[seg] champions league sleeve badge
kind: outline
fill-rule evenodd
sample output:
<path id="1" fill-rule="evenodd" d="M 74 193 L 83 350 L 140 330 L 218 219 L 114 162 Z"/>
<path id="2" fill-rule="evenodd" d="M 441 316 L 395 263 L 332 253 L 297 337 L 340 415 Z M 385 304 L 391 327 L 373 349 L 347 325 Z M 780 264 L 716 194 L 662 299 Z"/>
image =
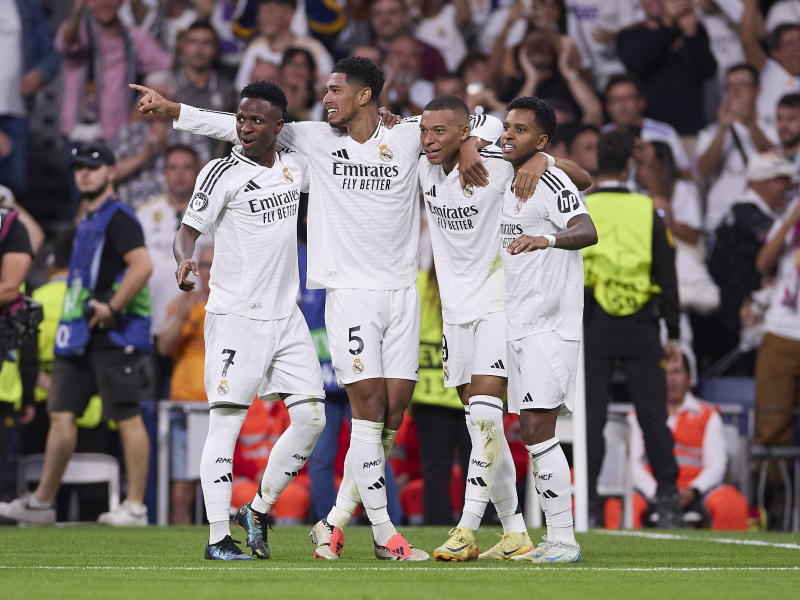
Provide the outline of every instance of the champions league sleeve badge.
<path id="1" fill-rule="evenodd" d="M 283 171 L 283 175 L 286 182 L 290 184 L 294 184 L 294 180 L 288 168 L 289 167 L 284 167 Z"/>
<path id="2" fill-rule="evenodd" d="M 202 192 L 197 192 L 191 200 L 190 207 L 193 211 L 197 212 L 201 212 L 207 209 L 209 203 L 209 199 L 207 195 Z"/>
<path id="3" fill-rule="evenodd" d="M 390 162 L 393 158 L 393 154 L 386 144 L 379 145 L 379 156 L 382 161 L 386 162 Z"/>

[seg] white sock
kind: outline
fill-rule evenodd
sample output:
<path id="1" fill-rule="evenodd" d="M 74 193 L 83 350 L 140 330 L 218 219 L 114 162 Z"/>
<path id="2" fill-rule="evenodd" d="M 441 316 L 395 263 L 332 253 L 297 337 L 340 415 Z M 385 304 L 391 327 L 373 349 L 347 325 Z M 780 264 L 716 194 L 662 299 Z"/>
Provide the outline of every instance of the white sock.
<path id="1" fill-rule="evenodd" d="M 208 436 L 204 445 L 200 466 L 201 482 L 208 520 L 212 525 L 212 535 L 209 543 L 216 543 L 230 533 L 229 525 L 232 490 L 232 461 L 236 441 L 247 414 L 247 406 L 241 409 L 213 408 L 210 412 Z"/>
<path id="2" fill-rule="evenodd" d="M 267 513 L 275 502 L 280 494 L 298 474 L 307 460 L 325 426 L 325 417 L 324 404 L 319 401 L 291 396 L 284 400 L 291 419 L 290 425 L 281 435 L 270 452 L 267 465 L 261 483 L 260 494 L 255 494 L 251 507 L 259 513 Z"/>
<path id="3" fill-rule="evenodd" d="M 361 502 L 361 497 L 358 490 L 350 463 L 350 449 L 345 456 L 343 477 L 337 496 L 336 503 L 327 516 L 327 522 L 344 531 L 358 506 Z M 381 434 L 381 443 L 384 453 L 384 460 L 388 459 L 391 450 L 398 430 L 392 430 L 384 427 Z"/>
<path id="4" fill-rule="evenodd" d="M 498 472 L 491 491 L 490 499 L 495 506 L 496 511 L 503 527 L 504 532 L 527 532 L 526 525 L 520 508 L 516 485 L 516 469 L 507 439 L 503 435 L 503 462 Z"/>
<path id="5" fill-rule="evenodd" d="M 505 438 L 503 426 L 503 404 L 501 399 L 484 395 L 476 395 L 469 399 L 469 418 L 472 426 L 470 431 L 472 446 L 466 484 L 464 508 L 459 526 L 474 530 L 478 528 L 490 498 L 497 475 L 504 461 L 503 444 Z"/>
<path id="6" fill-rule="evenodd" d="M 367 515 L 373 527 L 373 534 L 378 544 L 384 544 L 392 536 L 386 537 L 386 527 L 378 528 L 376 527 L 391 520 L 388 514 L 387 503 L 385 473 L 385 459 L 381 439 L 383 428 L 383 423 L 377 423 L 364 420 L 352 419 L 352 426 L 350 451 L 351 468 Z"/>
<path id="7" fill-rule="evenodd" d="M 565 456 L 557 438 L 553 438 L 542 443 L 526 447 L 534 463 L 537 488 L 543 503 L 548 527 L 548 541 L 561 541 L 576 545 L 573 526 L 571 487 L 569 467 Z"/>

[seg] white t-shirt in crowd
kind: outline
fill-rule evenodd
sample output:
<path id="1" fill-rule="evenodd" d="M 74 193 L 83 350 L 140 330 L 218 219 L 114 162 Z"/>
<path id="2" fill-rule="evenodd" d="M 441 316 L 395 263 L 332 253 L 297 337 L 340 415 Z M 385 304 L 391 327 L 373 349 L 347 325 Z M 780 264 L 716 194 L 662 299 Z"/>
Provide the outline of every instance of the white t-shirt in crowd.
<path id="1" fill-rule="evenodd" d="M 173 252 L 173 242 L 184 215 L 183 211 L 177 209 L 169 200 L 168 195 L 161 195 L 140 206 L 135 212 L 143 230 L 145 244 L 153 266 L 153 271 L 149 281 L 152 321 L 151 331 L 154 336 L 158 336 L 166 326 L 166 310 L 170 303 L 183 292 L 179 289 L 175 278 L 176 264 Z M 200 245 L 195 250 L 195 261 L 199 255 Z"/>
<path id="2" fill-rule="evenodd" d="M 707 117 L 712 121 L 716 119 L 716 113 L 724 95 L 726 73 L 729 67 L 746 62 L 739 34 L 739 25 L 744 8 L 740 0 L 718 0 L 718 4 L 723 11 L 716 14 L 708 14 L 698 11 L 698 18 L 705 28 L 709 38 L 710 48 L 717 63 L 717 70 L 715 76 L 706 81 L 704 91 L 704 104 Z"/>
<path id="3" fill-rule="evenodd" d="M 661 141 L 669 145 L 677 165 L 680 170 L 685 170 L 691 168 L 691 163 L 685 148 L 678 133 L 672 126 L 667 123 L 643 117 L 641 129 L 641 139 L 646 142 Z M 601 132 L 606 133 L 615 129 L 615 125 L 611 122 L 602 127 Z"/>
<path id="4" fill-rule="evenodd" d="M 0 0 L 0 56 L 2 60 L 0 64 L 0 116 L 25 117 L 27 113 L 24 100 L 21 94 L 20 87 L 24 73 L 22 39 L 22 22 L 17 6 L 16 0 Z"/>
<path id="5" fill-rule="evenodd" d="M 311 122 L 285 124 L 278 137 L 278 143 L 307 157 L 310 165 L 310 192 L 308 212 L 308 261 L 307 282 L 309 288 L 387 290 L 403 289 L 415 284 L 418 265 L 419 209 L 418 159 L 422 150 L 419 131 L 419 116 L 403 120 L 390 131 L 379 124 L 371 138 L 362 145 L 325 123 Z M 181 104 L 180 118 L 175 124 L 176 128 L 231 141 L 237 140 L 235 115 L 205 111 Z M 493 143 L 502 133 L 502 122 L 488 115 L 470 116 L 473 136 Z"/>
<path id="6" fill-rule="evenodd" d="M 723 164 L 717 174 L 713 174 L 706 178 L 709 185 L 706 198 L 706 213 L 704 221 L 704 229 L 708 232 L 713 232 L 720 224 L 732 205 L 740 199 L 743 193 L 747 188 L 746 165 L 742 152 L 736 144 L 733 135 L 729 129 L 726 133 L 722 148 Z M 719 128 L 717 122 L 707 126 L 699 132 L 696 145 L 695 154 L 698 158 L 703 155 L 713 142 Z M 749 158 L 757 154 L 757 149 L 748 128 L 738 122 L 733 125 L 745 156 Z"/>
<path id="7" fill-rule="evenodd" d="M 575 216 L 588 213 L 578 194 L 577 188 L 562 170 L 550 166 L 540 180 L 531 199 L 524 203 L 519 202 L 510 187 L 505 190 L 501 228 L 503 266 L 505 277 L 504 297 L 507 339 L 511 341 L 547 331 L 555 331 L 565 340 L 580 341 L 582 334 L 584 285 L 582 252 L 552 248 L 515 255 L 509 254 L 506 250 L 510 243 L 520 235 L 539 236 L 558 233 L 567 229 L 568 222 Z"/>
<path id="8" fill-rule="evenodd" d="M 765 330 L 781 337 L 793 340 L 800 341 L 800 280 L 798 273 L 800 269 L 800 226 L 796 225 L 790 229 L 786 236 L 781 254 L 778 259 L 777 270 L 771 303 L 765 314 Z M 796 199 L 787 206 L 782 216 L 775 220 L 767 237 L 768 241 L 773 239 L 784 222 L 793 211 L 800 199 Z"/>
<path id="9" fill-rule="evenodd" d="M 239 145 L 227 158 L 213 160 L 205 166 L 198 177 L 192 199 L 181 222 L 213 238 L 215 249 L 210 278 L 210 292 L 205 311 L 216 314 L 231 314 L 255 320 L 273 320 L 287 318 L 295 311 L 299 285 L 297 253 L 297 213 L 301 191 L 307 190 L 307 161 L 295 152 L 279 152 L 271 169 L 263 167 L 243 156 Z"/>
<path id="10" fill-rule="evenodd" d="M 780 0 L 771 6 L 767 14 L 765 25 L 767 32 L 771 32 L 778 26 L 782 24 L 789 23 L 796 24 L 800 23 L 800 0 Z"/>
<path id="11" fill-rule="evenodd" d="M 443 321 L 449 324 L 462 324 L 471 322 L 483 315 L 503 310 L 503 275 L 499 231 L 502 213 L 503 194 L 513 178 L 513 166 L 502 159 L 502 152 L 494 146 L 488 146 L 479 152 L 489 173 L 489 185 L 485 187 L 461 186 L 458 165 L 447 175 L 441 165 L 432 165 L 425 156 L 419 158 L 420 189 L 423 195 L 423 209 L 427 217 L 441 299 Z"/>
<path id="12" fill-rule="evenodd" d="M 697 230 L 702 229 L 702 206 L 699 192 L 694 182 L 687 179 L 678 179 L 675 184 L 671 201 L 672 216 L 674 221 L 685 225 Z"/>
<path id="13" fill-rule="evenodd" d="M 779 140 L 777 133 L 777 106 L 780 99 L 787 94 L 800 92 L 800 77 L 795 77 L 791 75 L 772 58 L 767 58 L 760 77 L 760 83 L 761 91 L 756 103 L 756 107 L 759 118 L 758 123 L 763 134 L 776 145 Z"/>
<path id="14" fill-rule="evenodd" d="M 625 72 L 625 67 L 617 56 L 615 42 L 602 43 L 596 40 L 593 33 L 598 27 L 616 32 L 636 22 L 638 0 L 566 0 L 567 20 L 567 32 L 578 48 L 582 59 L 581 68 L 591 72 L 595 89 L 604 92 L 609 78 L 613 75 Z"/>
<path id="15" fill-rule="evenodd" d="M 272 49 L 265 38 L 259 37 L 248 45 L 243 55 L 234 82 L 235 88 L 238 93 L 248 84 L 254 67 L 260 62 L 270 62 L 278 66 L 282 63 L 284 53 Z M 326 81 L 332 71 L 334 64 L 333 58 L 323 44 L 314 38 L 303 36 L 296 36 L 289 46 L 305 49 L 312 55 L 316 64 L 318 76 L 321 81 Z"/>
<path id="16" fill-rule="evenodd" d="M 458 26 L 456 17 L 457 13 L 456 7 L 452 4 L 446 4 L 436 16 L 422 19 L 415 28 L 415 37 L 423 42 L 436 48 L 442 56 L 449 72 L 456 72 L 460 63 L 467 53 L 467 48 Z"/>

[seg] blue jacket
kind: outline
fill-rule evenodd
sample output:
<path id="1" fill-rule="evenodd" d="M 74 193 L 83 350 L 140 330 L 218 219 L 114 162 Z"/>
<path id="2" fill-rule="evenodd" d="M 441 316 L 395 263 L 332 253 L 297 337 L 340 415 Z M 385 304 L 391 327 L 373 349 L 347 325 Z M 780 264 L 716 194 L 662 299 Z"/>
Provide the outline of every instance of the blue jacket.
<path id="1" fill-rule="evenodd" d="M 39 69 L 49 83 L 58 73 L 60 65 L 60 55 L 54 50 L 53 42 L 44 13 L 37 0 L 16 0 L 18 9 L 22 23 L 23 53 L 23 67 L 25 73 L 33 69 Z"/>

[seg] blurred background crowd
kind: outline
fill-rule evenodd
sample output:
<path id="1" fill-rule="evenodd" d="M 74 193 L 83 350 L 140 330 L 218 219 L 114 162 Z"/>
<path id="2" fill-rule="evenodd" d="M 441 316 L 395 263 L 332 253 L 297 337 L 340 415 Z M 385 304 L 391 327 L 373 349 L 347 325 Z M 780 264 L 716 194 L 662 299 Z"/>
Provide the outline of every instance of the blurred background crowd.
<path id="1" fill-rule="evenodd" d="M 800 0 L 73 0 L 0 0 L 0 207 L 18 210 L 34 255 L 26 288 L 46 306 L 37 346 L 21 350 L 16 362 L 5 362 L 1 376 L 0 501 L 12 498 L 16 457 L 42 452 L 48 424 L 45 408 L 53 344 L 75 225 L 83 213 L 69 158 L 80 145 L 102 141 L 116 154 L 116 193 L 136 211 L 154 267 L 150 283 L 155 353 L 143 399 L 203 402 L 203 321 L 213 249 L 205 246 L 199 256 L 200 284 L 194 293 L 181 293 L 174 284 L 172 242 L 201 167 L 230 150 L 221 143 L 174 130 L 167 119 L 139 114 L 129 82 L 139 82 L 174 100 L 214 111 L 235 111 L 240 88 L 254 80 L 279 83 L 289 100 L 287 121 L 322 120 L 325 83 L 336 60 L 351 55 L 368 57 L 387 74 L 381 104 L 401 116 L 417 115 L 436 94 L 460 96 L 473 112 L 503 117 L 505 103 L 523 94 L 547 99 L 557 112 L 558 130 L 547 151 L 598 174 L 597 141 L 609 131 L 627 129 L 637 137 L 627 187 L 651 196 L 674 241 L 684 362 L 666 374 L 671 428 L 679 442 L 682 413 L 702 414 L 702 425 L 689 445 L 700 453 L 681 462 L 701 469 L 685 476 L 685 507 L 726 483 L 735 483 L 764 514 L 753 514 L 732 495 L 721 501 L 726 510 L 746 515 L 733 526 L 760 521 L 781 527 L 792 510 L 791 488 L 798 478 L 783 462 L 765 471 L 759 495 L 741 484 L 758 465 L 746 464 L 741 479 L 727 462 L 737 453 L 720 445 L 722 421 L 690 404 L 691 389 L 711 402 L 739 405 L 740 411 L 721 411 L 734 430 L 733 442 L 764 448 L 798 446 L 796 423 L 800 400 L 800 203 L 797 196 L 800 143 Z M 469 440 L 463 420 L 446 419 L 447 412 L 464 410 L 453 389 L 442 388 L 441 327 L 435 271 L 423 234 L 419 284 L 423 307 L 420 383 L 393 452 L 389 488 L 393 522 L 449 524 L 461 508 Z M 349 410 L 343 389 L 336 387 L 325 344 L 318 344 L 327 380 L 328 426 L 306 468 L 272 510 L 281 522 L 317 521 L 333 504 L 347 444 Z M 251 408 L 234 461 L 234 505 L 252 497 L 273 443 L 289 423 L 284 405 L 256 403 Z M 186 411 L 172 413 L 171 522 L 194 521 L 197 483 L 187 471 Z M 98 399 L 80 420 L 79 450 L 120 453 L 113 422 L 103 421 Z M 303 288 L 297 296 L 316 339 L 324 339 L 323 294 Z M 527 472 L 527 455 L 513 414 L 505 420 L 522 490 Z M 656 484 L 644 467 L 633 476 L 643 516 Z M 83 488 L 79 518 L 95 518 L 106 501 Z M 626 402 L 625 375 L 616 373 L 612 399 Z M 620 522 L 607 502 L 605 513 L 592 516 L 595 524 Z M 75 505 L 62 497 L 60 517 L 74 516 Z M 639 463 L 645 463 L 644 450 L 630 443 Z"/>

